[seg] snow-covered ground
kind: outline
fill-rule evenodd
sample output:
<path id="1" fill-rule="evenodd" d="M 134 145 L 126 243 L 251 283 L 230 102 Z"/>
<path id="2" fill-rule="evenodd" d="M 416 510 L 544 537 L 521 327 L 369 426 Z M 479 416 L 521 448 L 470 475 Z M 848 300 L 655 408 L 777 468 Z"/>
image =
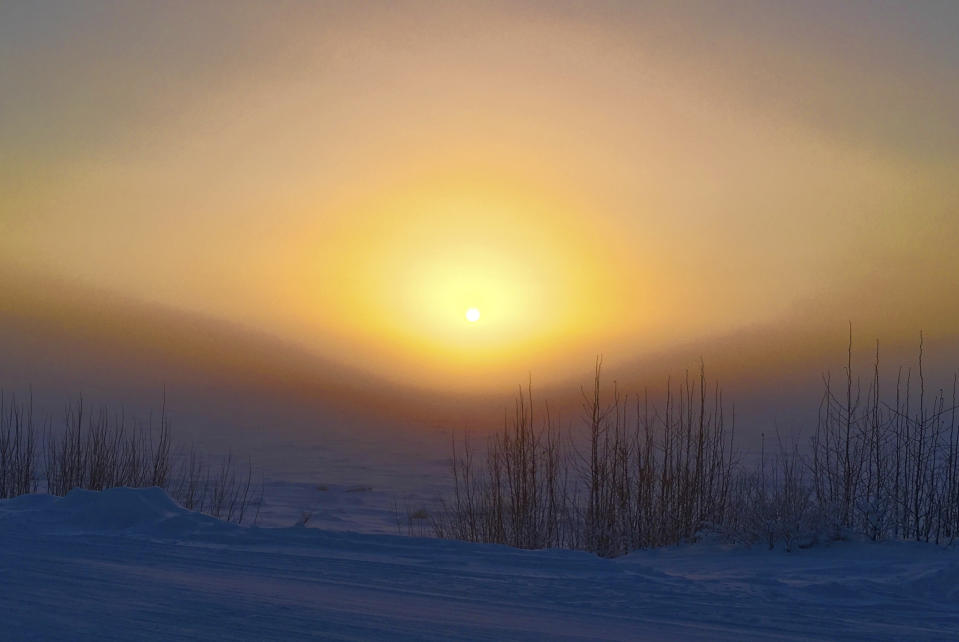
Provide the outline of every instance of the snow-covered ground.
<path id="1" fill-rule="evenodd" d="M 76 490 L 63 499 L 34 494 L 0 502 L 0 639 L 11 639 L 338 639 L 431 640 L 842 639 L 953 640 L 959 638 L 959 551 L 914 544 L 845 543 L 790 553 L 699 545 L 634 554 L 614 561 L 566 551 L 519 551 L 501 547 L 386 535 L 302 528 L 254 528 L 233 526 L 180 508 L 160 489 L 117 489 L 97 493 Z"/>
<path id="2" fill-rule="evenodd" d="M 246 450 L 255 453 L 254 459 L 263 481 L 263 502 L 257 517 L 257 525 L 269 527 L 293 526 L 307 514 L 309 527 L 331 530 L 384 534 L 429 534 L 429 519 L 408 520 L 410 514 L 428 515 L 439 508 L 452 491 L 452 479 L 449 466 L 449 436 L 445 433 L 415 433 L 411 432 L 384 437 L 359 433 L 340 435 L 327 433 L 312 440 L 302 436 L 295 440 L 243 444 Z"/>

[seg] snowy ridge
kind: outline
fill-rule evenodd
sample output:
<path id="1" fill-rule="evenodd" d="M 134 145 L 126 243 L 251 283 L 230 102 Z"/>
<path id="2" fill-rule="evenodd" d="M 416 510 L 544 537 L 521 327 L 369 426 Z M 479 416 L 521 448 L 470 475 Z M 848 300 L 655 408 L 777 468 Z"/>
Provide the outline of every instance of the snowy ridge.
<path id="1" fill-rule="evenodd" d="M 168 537 L 186 536 L 202 529 L 229 529 L 231 525 L 206 515 L 186 510 L 174 502 L 162 488 L 115 488 L 98 492 L 75 488 L 62 498 L 39 494 L 23 496 L 0 502 L 0 533 L 25 527 L 35 532 L 51 532 L 68 534 L 125 532 Z"/>
<path id="2" fill-rule="evenodd" d="M 425 640 L 844 639 L 955 639 L 959 633 L 959 551 L 918 544 L 846 543 L 791 553 L 699 545 L 638 553 L 612 561 L 570 551 L 522 551 L 496 546 L 394 536 L 325 531 L 309 528 L 256 528 L 234 526 L 178 507 L 161 489 L 116 489 L 101 492 L 75 491 L 62 498 L 34 494 L 0 502 L 0 599 L 4 605 L 2 639 L 353 639 Z"/>

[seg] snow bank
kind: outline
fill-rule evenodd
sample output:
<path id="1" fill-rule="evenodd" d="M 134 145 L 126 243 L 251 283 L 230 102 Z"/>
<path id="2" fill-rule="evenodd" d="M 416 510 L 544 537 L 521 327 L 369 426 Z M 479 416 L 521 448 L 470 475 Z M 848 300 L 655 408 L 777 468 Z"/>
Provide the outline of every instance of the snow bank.
<path id="1" fill-rule="evenodd" d="M 45 495 L 28 495 L 0 502 L 0 529 L 26 529 L 36 533 L 48 532 L 62 534 L 126 532 L 168 537 L 189 535 L 200 529 L 231 529 L 231 525 L 211 517 L 187 510 L 175 503 L 163 488 L 115 488 L 102 491 L 75 489 L 62 498 Z"/>

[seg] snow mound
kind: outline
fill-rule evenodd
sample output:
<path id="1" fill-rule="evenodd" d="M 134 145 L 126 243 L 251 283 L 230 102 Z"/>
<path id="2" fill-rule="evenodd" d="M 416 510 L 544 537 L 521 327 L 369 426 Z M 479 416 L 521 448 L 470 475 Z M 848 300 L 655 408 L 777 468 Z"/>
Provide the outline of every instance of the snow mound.
<path id="1" fill-rule="evenodd" d="M 80 533 L 96 533 L 127 532 L 168 537 L 184 536 L 200 530 L 228 529 L 232 526 L 211 517 L 182 508 L 161 488 L 128 488 L 123 487 L 97 491 L 74 489 L 62 498 L 45 495 L 28 495 L 0 502 L 0 524 L 8 528 L 29 528 L 35 532 Z"/>

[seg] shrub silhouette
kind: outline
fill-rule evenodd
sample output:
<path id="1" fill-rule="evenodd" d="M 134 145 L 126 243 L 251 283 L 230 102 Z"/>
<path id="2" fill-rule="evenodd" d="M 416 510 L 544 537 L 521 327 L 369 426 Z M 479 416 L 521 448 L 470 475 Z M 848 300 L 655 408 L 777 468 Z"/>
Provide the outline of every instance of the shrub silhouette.
<path id="1" fill-rule="evenodd" d="M 479 458 L 469 437 L 451 444 L 454 491 L 442 514 L 433 518 L 437 536 L 529 548 L 566 547 L 614 557 L 636 549 L 676 544 L 710 533 L 732 542 L 782 544 L 789 550 L 821 540 L 860 535 L 875 539 L 909 539 L 951 544 L 959 534 L 959 424 L 957 420 L 958 372 L 948 395 L 942 388 L 930 398 L 926 391 L 923 339 L 921 333 L 916 378 L 910 368 L 898 373 L 893 400 L 882 398 L 878 341 L 870 380 L 864 389 L 852 366 L 852 326 L 846 364 L 840 386 L 825 373 L 817 427 L 806 448 L 796 441 L 787 446 L 777 432 L 776 451 L 767 457 L 763 433 L 759 461 L 746 462 L 734 448 L 735 414 L 726 411 L 720 386 L 708 383 L 702 362 L 697 377 L 686 373 L 677 385 L 668 379 L 660 407 L 650 404 L 648 393 L 632 398 L 613 387 L 607 402 L 602 402 L 602 359 L 597 359 L 592 388 L 584 392 L 581 427 L 561 435 L 544 403 L 536 423 L 531 386 L 520 390 L 502 431 L 488 438 L 485 452 Z"/>

